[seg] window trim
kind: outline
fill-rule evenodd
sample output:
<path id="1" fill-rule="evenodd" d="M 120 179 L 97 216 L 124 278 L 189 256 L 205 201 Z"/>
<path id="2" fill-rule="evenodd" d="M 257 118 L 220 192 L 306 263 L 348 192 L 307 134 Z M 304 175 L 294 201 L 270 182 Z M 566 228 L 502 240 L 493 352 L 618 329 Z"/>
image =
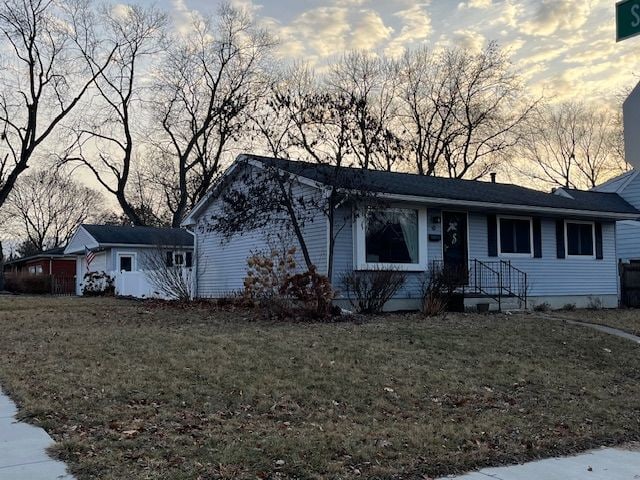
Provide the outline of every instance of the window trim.
<path id="1" fill-rule="evenodd" d="M 595 225 L 595 221 L 575 220 L 570 220 L 564 219 L 564 233 L 565 253 L 565 257 L 568 258 L 590 260 L 596 259 L 596 240 Z M 592 241 L 592 255 L 575 255 L 569 254 L 568 241 L 568 230 L 567 226 L 569 223 L 576 224 L 584 224 L 591 225 Z"/>
<path id="2" fill-rule="evenodd" d="M 533 217 L 527 216 L 499 215 L 496 215 L 497 231 L 498 257 L 509 258 L 534 258 L 534 244 L 533 221 Z M 528 220 L 529 224 L 530 248 L 530 253 L 502 253 L 501 236 L 501 219 L 522 220 Z"/>
<path id="3" fill-rule="evenodd" d="M 135 272 L 138 271 L 137 258 L 137 253 L 135 252 L 119 252 L 117 253 L 116 264 L 116 271 L 119 273 L 125 272 L 127 271 L 121 269 L 120 266 L 120 258 L 124 256 L 127 257 L 132 257 L 132 267 L 131 272 Z"/>
<path id="4" fill-rule="evenodd" d="M 404 271 L 414 271 L 421 272 L 427 270 L 427 238 L 428 234 L 427 229 L 427 207 L 410 204 L 394 204 L 380 206 L 381 209 L 401 209 L 416 210 L 418 214 L 418 263 L 375 263 L 366 261 L 366 239 L 365 228 L 366 208 L 372 205 L 367 205 L 361 206 L 354 211 L 355 218 L 353 223 L 354 227 L 354 270 L 389 270 L 394 269 Z"/>

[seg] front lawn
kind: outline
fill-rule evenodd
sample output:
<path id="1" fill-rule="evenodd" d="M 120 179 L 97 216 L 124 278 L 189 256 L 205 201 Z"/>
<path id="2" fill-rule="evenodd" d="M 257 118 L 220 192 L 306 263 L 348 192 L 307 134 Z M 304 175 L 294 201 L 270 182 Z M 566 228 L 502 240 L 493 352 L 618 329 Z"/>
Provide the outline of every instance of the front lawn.
<path id="1" fill-rule="evenodd" d="M 22 417 L 42 426 L 59 442 L 54 453 L 68 462 L 79 479 L 346 478 L 422 478 L 633 440 L 640 440 L 640 348 L 633 343 L 594 331 L 528 315 L 497 316 L 460 315 L 441 320 L 426 320 L 417 315 L 384 316 L 366 324 L 277 324 L 254 321 L 251 312 L 153 307 L 139 302 L 121 300 L 0 298 L 0 383 L 20 404 Z"/>

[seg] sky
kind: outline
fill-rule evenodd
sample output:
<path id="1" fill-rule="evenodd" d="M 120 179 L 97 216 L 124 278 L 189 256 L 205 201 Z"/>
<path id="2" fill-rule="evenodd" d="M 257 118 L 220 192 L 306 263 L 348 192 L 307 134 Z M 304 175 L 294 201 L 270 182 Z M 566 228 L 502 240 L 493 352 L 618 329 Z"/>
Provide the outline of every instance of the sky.
<path id="1" fill-rule="evenodd" d="M 280 41 L 278 54 L 283 61 L 304 60 L 321 67 L 343 51 L 352 49 L 367 50 L 394 56 L 401 54 L 404 49 L 426 44 L 435 47 L 456 45 L 476 52 L 490 41 L 496 41 L 509 52 L 515 67 L 535 95 L 543 94 L 557 102 L 575 98 L 613 105 L 621 91 L 628 90 L 640 79 L 640 37 L 615 43 L 615 0 L 396 0 L 392 1 L 374 0 L 232 0 L 232 4 L 249 9 L 260 23 L 270 28 Z M 216 0 L 162 0 L 158 5 L 169 10 L 179 28 L 186 28 L 191 11 L 203 13 L 215 11 Z"/>

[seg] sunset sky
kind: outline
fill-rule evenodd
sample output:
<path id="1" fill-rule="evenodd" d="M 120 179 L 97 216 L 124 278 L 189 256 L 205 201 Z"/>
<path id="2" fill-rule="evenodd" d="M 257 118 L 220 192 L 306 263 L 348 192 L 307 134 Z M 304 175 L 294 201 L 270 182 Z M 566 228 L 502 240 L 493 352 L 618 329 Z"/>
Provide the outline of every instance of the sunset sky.
<path id="1" fill-rule="evenodd" d="M 471 50 L 479 49 L 493 39 L 510 52 L 514 63 L 535 94 L 543 93 L 558 100 L 574 97 L 612 104 L 611 97 L 636 84 L 640 71 L 640 38 L 615 43 L 614 0 L 434 0 L 421 2 L 409 0 L 316 0 L 298 1 L 234 0 L 234 4 L 249 8 L 258 20 L 269 27 L 280 39 L 279 55 L 284 59 L 304 59 L 319 66 L 347 49 L 362 49 L 398 55 L 406 48 L 425 44 L 433 46 L 458 45 Z M 186 26 L 191 11 L 205 13 L 214 11 L 216 3 L 208 0 L 164 0 L 160 5 L 170 10 L 179 28 Z"/>

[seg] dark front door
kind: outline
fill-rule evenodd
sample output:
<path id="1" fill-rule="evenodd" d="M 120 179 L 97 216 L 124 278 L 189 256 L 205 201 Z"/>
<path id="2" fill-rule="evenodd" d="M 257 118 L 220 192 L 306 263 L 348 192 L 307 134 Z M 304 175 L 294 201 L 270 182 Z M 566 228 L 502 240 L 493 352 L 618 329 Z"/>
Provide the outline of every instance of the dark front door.
<path id="1" fill-rule="evenodd" d="M 443 256 L 444 270 L 459 277 L 461 280 L 467 278 L 468 258 L 467 231 L 467 217 L 466 213 L 456 212 L 442 212 L 442 218 L 443 240 Z"/>

